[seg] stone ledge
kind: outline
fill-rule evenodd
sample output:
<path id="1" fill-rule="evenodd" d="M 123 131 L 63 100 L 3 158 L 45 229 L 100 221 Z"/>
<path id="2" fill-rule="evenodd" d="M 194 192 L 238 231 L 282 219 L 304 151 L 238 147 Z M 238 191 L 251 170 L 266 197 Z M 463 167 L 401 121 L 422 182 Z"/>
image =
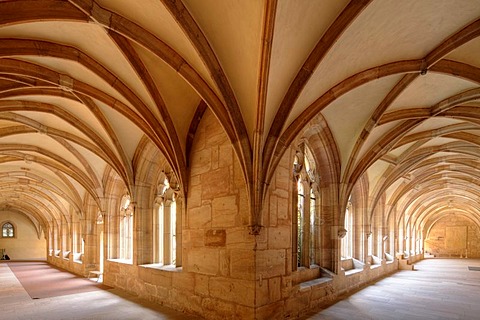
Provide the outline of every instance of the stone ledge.
<path id="1" fill-rule="evenodd" d="M 169 272 L 182 272 L 183 270 L 183 268 L 181 267 L 177 267 L 173 265 L 154 264 L 143 264 L 145 265 L 140 265 L 138 266 L 144 268 L 148 269 L 152 269 L 164 271 Z"/>
<path id="2" fill-rule="evenodd" d="M 362 269 L 353 269 L 343 271 L 345 272 L 345 276 L 348 276 L 359 273 L 363 271 L 363 267 Z"/>
<path id="3" fill-rule="evenodd" d="M 332 278 L 326 277 L 323 277 L 319 278 L 303 282 L 299 284 L 299 292 L 306 291 L 319 287 L 326 285 L 332 282 L 333 280 Z"/>
<path id="4" fill-rule="evenodd" d="M 108 259 L 107 261 L 109 262 L 123 264 L 133 265 L 133 260 L 129 259 L 131 260 L 125 259 Z"/>

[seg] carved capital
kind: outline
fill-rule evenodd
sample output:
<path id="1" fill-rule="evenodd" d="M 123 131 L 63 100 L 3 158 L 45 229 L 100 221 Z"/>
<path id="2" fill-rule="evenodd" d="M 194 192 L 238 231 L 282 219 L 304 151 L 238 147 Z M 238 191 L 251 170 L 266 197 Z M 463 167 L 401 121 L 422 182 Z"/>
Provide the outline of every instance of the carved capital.
<path id="1" fill-rule="evenodd" d="M 257 224 L 255 225 L 250 225 L 249 228 L 249 234 L 254 235 L 255 235 L 255 236 L 260 234 L 261 230 L 264 227 L 262 226 Z"/>
<path id="2" fill-rule="evenodd" d="M 340 239 L 344 238 L 346 236 L 347 232 L 347 230 L 346 229 L 342 227 L 343 228 L 339 228 L 337 234 Z"/>

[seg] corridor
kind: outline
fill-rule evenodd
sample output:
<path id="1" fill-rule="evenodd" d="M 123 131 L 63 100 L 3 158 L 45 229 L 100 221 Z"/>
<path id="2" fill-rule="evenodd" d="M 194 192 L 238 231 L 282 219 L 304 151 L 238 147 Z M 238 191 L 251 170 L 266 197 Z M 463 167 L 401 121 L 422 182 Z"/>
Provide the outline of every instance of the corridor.
<path id="1" fill-rule="evenodd" d="M 6 263 L 0 263 L 0 301 L 1 308 L 0 315 L 0 320 L 20 320 L 33 319 L 37 320 L 84 319 L 123 320 L 138 319 L 196 319 L 196 317 L 189 315 L 143 300 L 117 289 L 92 291 L 38 299 L 32 299 Z"/>
<path id="2" fill-rule="evenodd" d="M 379 319 L 383 320 L 390 319 L 403 319 L 407 320 L 418 319 L 449 319 L 480 319 L 480 271 L 470 271 L 468 267 L 480 267 L 480 259 L 425 259 L 415 264 L 415 271 L 399 271 L 391 276 L 383 279 L 350 295 L 344 295 L 340 301 L 321 311 L 304 318 L 313 320 L 328 319 Z"/>
<path id="3" fill-rule="evenodd" d="M 416 271 L 400 271 L 352 294 L 343 296 L 340 301 L 304 319 L 383 319 L 480 319 L 480 271 L 470 271 L 468 267 L 480 267 L 480 259 L 425 259 L 415 265 Z M 125 293 L 117 289 L 73 294 L 36 300 L 32 300 L 10 270 L 6 263 L 0 263 L 0 281 L 3 285 L 0 291 L 0 302 L 2 306 L 1 319 L 9 320 L 14 319 L 194 319 L 189 315 L 183 314 L 155 304 L 148 303 Z"/>

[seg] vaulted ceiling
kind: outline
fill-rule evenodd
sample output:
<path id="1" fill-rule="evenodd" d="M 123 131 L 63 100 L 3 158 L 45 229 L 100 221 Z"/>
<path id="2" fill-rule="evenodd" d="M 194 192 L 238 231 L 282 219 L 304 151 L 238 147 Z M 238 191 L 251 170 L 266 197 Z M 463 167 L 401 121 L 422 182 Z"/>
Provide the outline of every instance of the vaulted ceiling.
<path id="1" fill-rule="evenodd" d="M 437 217 L 453 209 L 476 218 L 480 211 L 480 0 L 360 0 L 351 2 L 340 0 L 244 0 L 176 0 L 68 0 L 5 0 L 0 2 L 0 205 L 33 215 L 39 221 L 58 218 L 71 207 L 79 211 L 86 193 L 99 201 L 104 195 L 103 176 L 106 170 L 115 170 L 129 188 L 134 185 L 132 161 L 142 139 L 150 139 L 164 154 L 185 188 L 187 183 L 188 154 L 197 123 L 207 107 L 216 115 L 235 147 L 253 201 L 261 201 L 263 182 L 268 182 L 282 154 L 310 120 L 320 117 L 326 122 L 333 139 L 329 148 L 337 155 L 343 199 L 347 197 L 354 183 L 363 176 L 368 178 L 371 208 L 384 197 L 389 205 L 395 205 L 421 219 Z"/>

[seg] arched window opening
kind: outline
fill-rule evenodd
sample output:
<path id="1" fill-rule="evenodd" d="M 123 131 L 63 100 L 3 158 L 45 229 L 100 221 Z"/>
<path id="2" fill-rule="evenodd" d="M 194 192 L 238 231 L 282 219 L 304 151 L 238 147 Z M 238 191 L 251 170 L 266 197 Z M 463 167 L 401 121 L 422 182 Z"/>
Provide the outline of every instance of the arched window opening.
<path id="1" fill-rule="evenodd" d="M 311 190 L 310 188 L 310 250 L 309 248 L 310 256 L 310 265 L 315 264 L 315 238 L 316 234 L 315 230 L 316 224 L 316 198 L 315 193 L 312 188 Z"/>
<path id="2" fill-rule="evenodd" d="M 120 213 L 120 234 L 119 238 L 120 242 L 120 259 L 129 260 L 133 259 L 133 209 L 131 206 L 131 200 L 129 195 L 124 195 L 121 200 Z"/>
<path id="3" fill-rule="evenodd" d="M 416 254 L 421 254 L 423 251 L 423 237 L 420 231 L 418 229 L 416 232 L 417 235 L 416 240 Z"/>
<path id="4" fill-rule="evenodd" d="M 158 206 L 154 215 L 154 233 L 155 233 L 153 246 L 154 252 L 154 262 L 159 264 L 163 264 L 164 254 L 163 236 L 164 232 L 164 204 L 162 199 Z"/>
<path id="5" fill-rule="evenodd" d="M 177 223 L 179 222 L 177 218 L 177 195 L 178 191 L 172 187 L 171 182 L 165 173 L 162 173 L 159 184 L 157 186 L 157 195 L 154 208 L 155 207 L 153 223 L 154 236 L 153 251 L 153 260 L 154 264 L 179 266 L 180 262 L 177 258 L 178 239 L 177 238 Z"/>
<path id="6" fill-rule="evenodd" d="M 14 225 L 9 222 L 7 222 L 3 224 L 2 229 L 2 237 L 5 238 L 14 238 L 15 236 L 15 230 Z"/>
<path id="7" fill-rule="evenodd" d="M 408 223 L 407 226 L 405 230 L 406 231 L 405 240 L 405 253 L 404 251 L 405 256 L 410 256 L 411 254 L 411 241 L 410 226 Z"/>
<path id="8" fill-rule="evenodd" d="M 175 197 L 173 194 L 173 199 L 171 205 L 171 213 L 170 211 L 171 216 L 171 220 L 170 229 L 171 227 L 170 234 L 170 248 L 171 264 L 174 265 L 176 264 L 176 213 L 177 215 Z"/>
<path id="9" fill-rule="evenodd" d="M 319 245 L 318 212 L 317 208 L 318 202 L 318 187 L 317 178 L 315 172 L 315 163 L 313 155 L 307 146 L 303 143 L 294 158 L 293 169 L 296 188 L 294 198 L 296 202 L 295 210 L 297 215 L 295 220 L 294 231 L 295 235 L 292 238 L 294 242 L 293 246 L 296 250 L 294 258 L 296 263 L 293 267 L 294 270 L 299 267 L 309 267 L 317 263 L 319 259 L 318 254 L 316 254 Z"/>
<path id="10" fill-rule="evenodd" d="M 369 256 L 373 255 L 373 236 L 372 232 L 368 232 L 367 235 L 368 240 L 367 243 L 367 255 Z"/>
<path id="11" fill-rule="evenodd" d="M 352 205 L 351 196 L 348 202 L 346 210 L 345 215 L 344 227 L 346 231 L 346 235 L 342 238 L 341 245 L 341 257 L 344 258 L 351 258 L 353 255 L 353 218 Z"/>
<path id="12" fill-rule="evenodd" d="M 302 266 L 303 255 L 304 249 L 303 245 L 305 217 L 304 216 L 304 191 L 303 184 L 300 178 L 297 183 L 297 190 L 298 194 L 297 205 L 298 205 L 297 212 L 297 227 L 298 231 L 297 236 L 297 266 Z"/>
<path id="13" fill-rule="evenodd" d="M 416 227 L 415 225 L 410 225 L 410 251 L 410 255 L 414 255 L 417 253 L 418 249 L 418 245 Z"/>

